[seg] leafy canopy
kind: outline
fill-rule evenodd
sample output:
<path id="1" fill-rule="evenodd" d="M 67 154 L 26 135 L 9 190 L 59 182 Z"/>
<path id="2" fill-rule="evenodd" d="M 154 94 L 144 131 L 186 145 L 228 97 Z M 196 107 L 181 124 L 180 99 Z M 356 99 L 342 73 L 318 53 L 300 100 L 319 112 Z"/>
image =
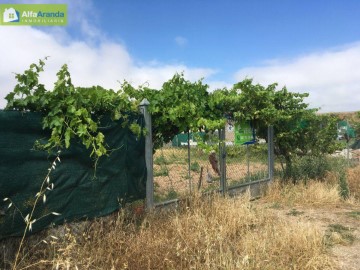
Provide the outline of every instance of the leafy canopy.
<path id="1" fill-rule="evenodd" d="M 185 79 L 183 74 L 175 74 L 172 78 L 163 84 L 162 88 L 158 90 L 145 87 L 141 87 L 137 90 L 125 81 L 122 87 L 124 92 L 133 98 L 139 101 L 145 98 L 149 100 L 150 104 L 149 109 L 153 118 L 152 126 L 155 148 L 160 147 L 163 143 L 167 143 L 176 135 L 182 132 L 205 130 L 212 130 L 223 127 L 226 121 L 223 118 L 213 114 L 209 105 L 209 97 L 208 86 L 200 80 L 193 83 Z"/>
<path id="2" fill-rule="evenodd" d="M 31 64 L 29 69 L 22 74 L 16 74 L 17 84 L 12 92 L 8 94 L 6 98 L 8 102 L 6 109 L 26 111 L 37 111 L 44 114 L 43 127 L 51 129 L 51 137 L 42 147 L 46 149 L 69 147 L 72 139 L 78 137 L 86 147 L 91 149 L 91 156 L 97 159 L 107 153 L 104 136 L 98 129 L 100 119 L 105 115 L 109 115 L 115 120 L 122 118 L 135 132 L 140 133 L 139 127 L 127 122 L 127 112 L 136 110 L 141 100 L 145 98 L 150 101 L 149 109 L 152 115 L 154 146 L 157 148 L 168 142 L 176 135 L 182 132 L 197 131 L 211 131 L 223 128 L 227 119 L 252 121 L 259 137 L 266 138 L 266 128 L 270 125 L 274 126 L 276 154 L 284 158 L 290 174 L 293 157 L 299 155 L 318 155 L 334 151 L 337 146 L 335 141 L 336 135 L 336 120 L 333 116 L 317 115 L 317 109 L 309 109 L 304 100 L 308 95 L 307 93 L 295 93 L 288 91 L 286 87 L 278 90 L 276 83 L 266 86 L 255 84 L 250 78 L 237 83 L 230 89 L 219 89 L 209 93 L 208 86 L 201 80 L 191 82 L 185 79 L 183 74 L 176 74 L 169 80 L 162 85 L 161 89 L 152 89 L 142 86 L 135 88 L 125 81 L 118 92 L 98 86 L 88 88 L 74 87 L 68 69 L 65 64 L 57 74 L 57 81 L 51 92 L 45 89 L 44 85 L 39 83 L 39 73 L 43 71 L 45 63 L 41 59 L 38 64 Z"/>
<path id="3" fill-rule="evenodd" d="M 47 128 L 51 130 L 51 136 L 45 144 L 36 143 L 37 147 L 48 150 L 63 148 L 68 148 L 72 139 L 75 138 L 80 139 L 84 146 L 91 149 L 91 157 L 97 159 L 107 154 L 108 150 L 106 147 L 103 133 L 98 130 L 99 122 L 102 117 L 106 115 L 110 115 L 114 121 L 121 118 L 126 121 L 128 112 L 136 110 L 136 106 L 134 102 L 130 101 L 129 97 L 121 91 L 116 92 L 110 89 L 105 89 L 99 86 L 88 88 L 74 87 L 67 65 L 63 65 L 57 75 L 57 80 L 51 92 L 45 89 L 44 85 L 39 83 L 39 73 L 43 71 L 45 62 L 41 59 L 38 64 L 31 64 L 29 69 L 22 74 L 16 74 L 16 78 L 18 82 L 13 91 L 6 96 L 7 103 L 6 110 L 32 111 L 40 112 L 44 115 L 43 120 L 43 128 Z"/>

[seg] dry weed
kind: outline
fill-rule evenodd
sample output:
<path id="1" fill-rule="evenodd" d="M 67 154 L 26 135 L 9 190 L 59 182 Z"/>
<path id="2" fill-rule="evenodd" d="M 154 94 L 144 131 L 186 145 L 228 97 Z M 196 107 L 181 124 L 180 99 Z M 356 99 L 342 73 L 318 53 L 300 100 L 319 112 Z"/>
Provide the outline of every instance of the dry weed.
<path id="1" fill-rule="evenodd" d="M 323 240 L 324 236 L 319 229 L 306 223 L 294 222 L 275 216 L 270 210 L 250 202 L 248 195 L 242 198 L 227 198 L 217 197 L 202 199 L 194 198 L 183 207 L 175 211 L 160 212 L 148 214 L 140 224 L 127 220 L 127 216 L 122 212 L 106 220 L 96 220 L 81 236 L 68 229 L 64 237 L 56 242 L 44 244 L 40 257 L 35 254 L 25 260 L 22 265 L 33 265 L 33 269 L 49 268 L 58 269 L 108 269 L 331 269 L 332 261 L 326 254 L 326 247 Z"/>
<path id="2" fill-rule="evenodd" d="M 352 195 L 355 199 L 360 200 L 360 165 L 357 166 L 349 169 L 347 173 L 347 181 L 349 186 L 351 197 Z"/>
<path id="3" fill-rule="evenodd" d="M 330 184 L 326 182 L 313 181 L 309 181 L 306 185 L 302 183 L 296 185 L 290 184 L 282 184 L 278 181 L 275 181 L 269 188 L 266 193 L 266 195 L 263 199 L 271 203 L 277 203 L 289 206 L 302 205 L 328 205 L 330 206 L 338 203 L 342 200 L 339 194 L 339 190 L 338 185 Z"/>

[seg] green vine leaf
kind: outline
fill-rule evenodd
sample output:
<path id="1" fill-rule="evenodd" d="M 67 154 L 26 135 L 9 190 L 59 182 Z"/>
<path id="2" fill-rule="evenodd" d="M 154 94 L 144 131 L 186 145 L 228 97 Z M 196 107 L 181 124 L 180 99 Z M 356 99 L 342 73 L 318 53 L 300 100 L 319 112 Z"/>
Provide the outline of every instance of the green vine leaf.
<path id="1" fill-rule="evenodd" d="M 39 83 L 39 73 L 44 71 L 45 61 L 39 60 L 38 64 L 31 64 L 28 70 L 25 70 L 23 74 L 16 74 L 15 77 L 18 82 L 13 91 L 6 96 L 7 103 L 6 110 L 35 111 L 43 113 L 43 129 L 51 129 L 51 135 L 47 142 L 43 143 L 39 140 L 34 144 L 34 148 L 50 151 L 65 148 L 69 148 L 73 139 L 79 139 L 86 148 L 91 148 L 91 157 L 95 159 L 96 163 L 100 157 L 106 155 L 110 151 L 106 148 L 104 135 L 98 129 L 98 124 L 101 118 L 109 115 L 115 120 L 123 119 L 124 126 L 128 125 L 127 113 L 136 111 L 137 108 L 134 101 L 131 101 L 128 95 L 121 91 L 117 92 L 111 89 L 107 89 L 97 86 L 88 88 L 76 87 L 72 84 L 71 76 L 67 64 L 63 65 L 57 73 L 57 79 L 51 92 L 45 89 L 44 85 Z M 135 123 L 131 123 L 131 130 L 137 130 L 141 128 Z"/>

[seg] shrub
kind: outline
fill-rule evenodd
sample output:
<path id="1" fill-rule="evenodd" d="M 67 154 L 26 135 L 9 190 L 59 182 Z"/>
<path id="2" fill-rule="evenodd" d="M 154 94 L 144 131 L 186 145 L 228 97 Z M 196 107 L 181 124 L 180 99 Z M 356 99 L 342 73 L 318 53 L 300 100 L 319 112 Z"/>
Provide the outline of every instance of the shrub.
<path id="1" fill-rule="evenodd" d="M 249 156 L 250 160 L 255 161 L 262 161 L 266 162 L 268 153 L 267 152 L 267 144 L 255 144 L 249 146 Z M 227 157 L 231 159 L 235 158 L 238 160 L 246 160 L 247 151 L 245 145 L 234 145 L 232 146 L 228 146 L 226 147 L 226 151 Z"/>
<path id="2" fill-rule="evenodd" d="M 161 166 L 159 170 L 155 170 L 154 173 L 154 177 L 163 176 L 168 176 L 169 174 L 169 172 L 167 168 L 165 167 L 167 166 Z"/>
<path id="3" fill-rule="evenodd" d="M 340 196 L 344 199 L 348 199 L 349 197 L 349 187 L 346 179 L 346 175 L 344 171 L 340 171 L 339 174 L 339 188 Z"/>
<path id="4" fill-rule="evenodd" d="M 304 156 L 302 157 L 295 157 L 293 160 L 292 166 L 288 176 L 294 183 L 302 180 L 306 181 L 311 179 L 315 179 L 322 180 L 326 177 L 327 172 L 332 170 L 331 163 L 329 159 L 323 156 Z M 284 178 L 284 173 L 280 171 L 280 176 Z"/>
<path id="5" fill-rule="evenodd" d="M 168 164 L 168 162 L 164 155 L 162 155 L 160 156 L 155 158 L 154 163 L 154 164 L 159 165 Z"/>
<path id="6" fill-rule="evenodd" d="M 191 163 L 190 167 L 191 171 L 198 172 L 200 172 L 200 167 L 199 163 L 195 161 L 196 162 Z"/>

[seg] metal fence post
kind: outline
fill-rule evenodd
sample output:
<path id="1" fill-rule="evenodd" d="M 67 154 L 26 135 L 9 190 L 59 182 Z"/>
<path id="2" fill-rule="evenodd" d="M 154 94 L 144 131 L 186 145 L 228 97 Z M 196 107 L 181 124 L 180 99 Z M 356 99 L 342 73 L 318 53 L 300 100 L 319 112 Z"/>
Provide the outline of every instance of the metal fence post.
<path id="1" fill-rule="evenodd" d="M 273 180 L 274 170 L 274 131 L 273 126 L 269 126 L 268 129 L 268 167 L 270 182 Z"/>
<path id="2" fill-rule="evenodd" d="M 151 210 L 154 206 L 154 196 L 153 173 L 153 151 L 152 132 L 152 128 L 151 115 L 148 110 L 148 106 L 150 105 L 149 101 L 147 99 L 143 99 L 139 106 L 141 112 L 144 116 L 145 123 L 145 127 L 147 131 L 147 134 L 145 138 L 145 158 L 147 171 L 146 190 L 146 208 Z"/>
<path id="3" fill-rule="evenodd" d="M 187 136 L 187 143 L 188 159 L 188 171 L 189 189 L 189 193 L 192 194 L 192 187 L 191 170 L 191 157 L 190 140 L 190 132 L 188 129 Z"/>
<path id="4" fill-rule="evenodd" d="M 226 153 L 225 134 L 225 129 L 220 129 L 219 132 L 219 148 L 220 168 L 220 188 L 223 195 L 225 195 L 227 189 L 226 180 Z"/>

